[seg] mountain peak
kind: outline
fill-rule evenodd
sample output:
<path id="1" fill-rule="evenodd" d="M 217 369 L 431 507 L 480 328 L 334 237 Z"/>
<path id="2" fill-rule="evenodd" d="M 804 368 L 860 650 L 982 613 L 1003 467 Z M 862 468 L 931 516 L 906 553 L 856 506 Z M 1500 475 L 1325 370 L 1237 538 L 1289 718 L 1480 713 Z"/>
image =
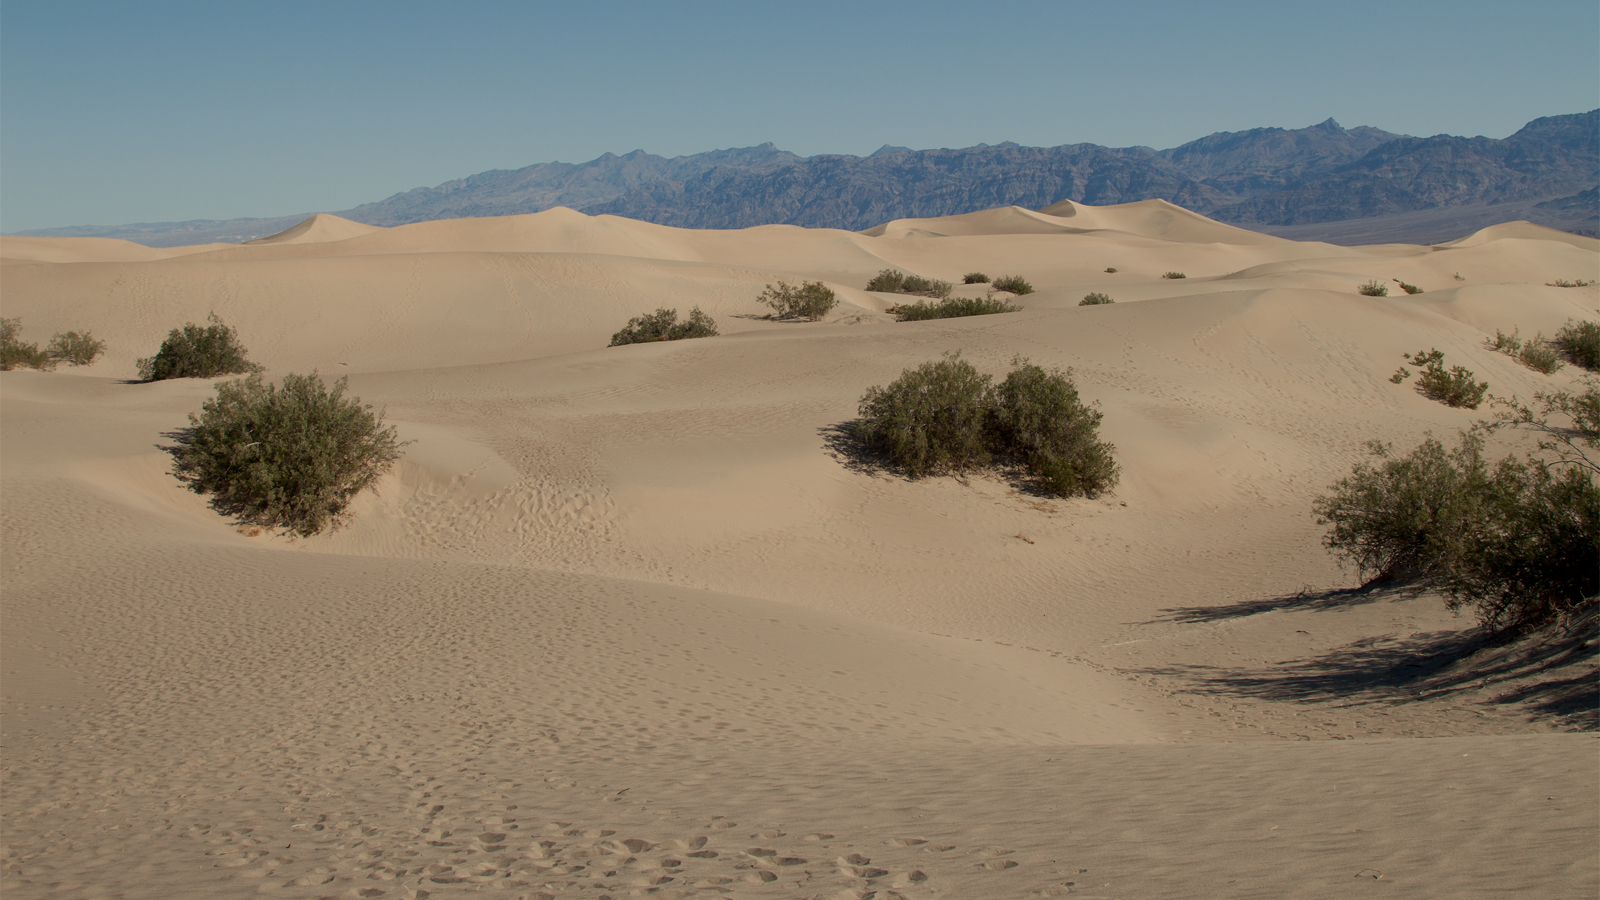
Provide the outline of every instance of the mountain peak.
<path id="1" fill-rule="evenodd" d="M 1342 133 L 1346 130 L 1332 117 L 1327 118 L 1329 119 L 1310 127 L 1333 133 Z"/>

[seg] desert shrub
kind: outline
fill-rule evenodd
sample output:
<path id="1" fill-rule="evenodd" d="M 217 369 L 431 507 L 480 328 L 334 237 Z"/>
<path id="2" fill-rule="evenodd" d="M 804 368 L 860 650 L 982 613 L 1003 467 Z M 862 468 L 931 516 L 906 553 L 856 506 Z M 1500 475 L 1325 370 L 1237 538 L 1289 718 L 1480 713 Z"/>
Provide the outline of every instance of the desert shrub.
<path id="1" fill-rule="evenodd" d="M 630 319 L 627 325 L 612 336 L 609 346 L 710 337 L 719 334 L 714 321 L 695 306 L 685 321 L 677 321 L 677 310 L 661 308 L 654 313 Z"/>
<path id="2" fill-rule="evenodd" d="M 1035 290 L 1033 286 L 1021 276 L 1003 276 L 993 280 L 993 286 L 996 290 L 1008 292 L 1019 296 L 1033 293 Z"/>
<path id="3" fill-rule="evenodd" d="M 1398 279 L 1394 279 L 1399 286 L 1406 294 L 1411 295 L 1419 294 L 1424 292 L 1422 288 L 1416 285 L 1407 283 Z"/>
<path id="4" fill-rule="evenodd" d="M 1115 267 L 1109 267 L 1104 270 L 1107 273 L 1117 273 L 1118 269 Z"/>
<path id="5" fill-rule="evenodd" d="M 1374 280 L 1358 286 L 1358 293 L 1365 296 L 1380 297 L 1386 297 L 1388 294 L 1388 287 Z"/>
<path id="6" fill-rule="evenodd" d="M 26 343 L 21 340 L 21 331 L 20 318 L 0 319 L 0 370 L 9 371 L 19 367 L 24 367 L 49 371 L 56 365 L 47 352 L 40 350 L 36 343 Z"/>
<path id="7" fill-rule="evenodd" d="M 979 298 L 949 297 L 934 303 L 920 301 L 910 304 L 901 304 L 889 307 L 886 312 L 896 316 L 899 322 L 994 314 L 1018 311 L 1019 307 L 1008 301 L 991 297 Z"/>
<path id="8" fill-rule="evenodd" d="M 1486 348 L 1515 356 L 1521 350 L 1522 342 L 1519 335 L 1520 330 L 1518 327 L 1510 336 L 1497 328 L 1494 339 L 1485 339 Z"/>
<path id="9" fill-rule="evenodd" d="M 776 286 L 769 284 L 757 300 L 773 308 L 775 316 L 780 319 L 797 318 L 819 321 L 827 315 L 838 303 L 835 293 L 820 281 L 806 282 L 799 286 L 794 286 L 780 280 Z"/>
<path id="10" fill-rule="evenodd" d="M 1555 335 L 1554 342 L 1562 354 L 1575 365 L 1591 371 L 1600 370 L 1600 323 L 1589 321 L 1569 321 Z"/>
<path id="11" fill-rule="evenodd" d="M 1042 491 L 1059 496 L 1095 496 L 1114 487 L 1120 471 L 1113 458 L 1114 446 L 1098 439 L 1097 431 L 1103 414 L 1082 403 L 1068 371 L 1046 370 L 1025 360 L 1016 360 L 1017 366 L 994 390 L 993 432 L 997 451 L 1017 458 L 1035 476 Z"/>
<path id="12" fill-rule="evenodd" d="M 1106 294 L 1097 292 L 1093 292 L 1086 295 L 1080 302 L 1079 306 L 1110 304 L 1116 302 Z"/>
<path id="13" fill-rule="evenodd" d="M 215 398 L 204 403 L 200 416 L 189 415 L 191 427 L 176 449 L 175 473 L 198 493 L 213 495 L 212 507 L 248 523 L 306 536 L 341 525 L 351 500 L 391 467 L 401 454 L 396 431 L 357 398 L 344 398 L 348 379 L 341 378 L 329 390 L 314 370 L 310 375 L 285 374 L 281 388 L 263 383 L 259 374 L 218 384 Z"/>
<path id="14" fill-rule="evenodd" d="M 1548 282 L 1547 285 L 1567 288 L 1574 287 L 1585 287 L 1597 283 L 1593 280 L 1583 280 L 1585 279 L 1572 280 L 1558 279 L 1552 282 Z"/>
<path id="15" fill-rule="evenodd" d="M 1473 382 L 1474 373 L 1459 365 L 1452 366 L 1448 371 L 1443 367 L 1443 352 L 1433 349 L 1427 353 L 1402 354 L 1411 364 L 1421 370 L 1417 384 L 1419 392 L 1452 407 L 1474 409 L 1482 402 L 1488 386 L 1486 382 Z"/>
<path id="16" fill-rule="evenodd" d="M 965 275 L 963 281 L 964 284 L 986 284 L 990 282 L 989 276 L 981 272 L 972 272 Z"/>
<path id="17" fill-rule="evenodd" d="M 154 357 L 140 359 L 136 362 L 140 379 L 147 382 L 177 378 L 207 378 L 228 374 L 242 374 L 262 371 L 262 367 L 249 361 L 235 330 L 225 324 L 213 313 L 208 316 L 209 325 L 203 328 L 191 322 L 178 329 L 172 329 Z"/>
<path id="18" fill-rule="evenodd" d="M 45 351 L 53 361 L 65 362 L 73 366 L 90 365 L 104 352 L 104 342 L 94 339 L 90 332 L 67 331 L 55 334 Z"/>
<path id="19" fill-rule="evenodd" d="M 865 288 L 868 291 L 894 293 L 903 293 L 903 287 L 907 274 L 893 269 L 883 269 L 868 282 Z"/>
<path id="20" fill-rule="evenodd" d="M 914 294 L 940 299 L 948 297 L 953 289 L 953 285 L 949 282 L 908 274 L 892 269 L 884 269 L 866 285 L 866 290 L 880 292 Z"/>
<path id="21" fill-rule="evenodd" d="M 942 360 L 923 364 L 915 369 L 909 369 L 886 387 L 870 387 L 860 401 L 855 436 L 866 446 L 885 455 L 891 463 L 913 477 L 963 470 L 987 464 L 992 458 L 985 439 L 994 394 L 991 379 L 954 353 Z"/>
<path id="22" fill-rule="evenodd" d="M 1542 334 L 1536 334 L 1535 338 L 1525 341 L 1515 358 L 1529 368 L 1544 374 L 1551 374 L 1561 368 L 1563 364 L 1559 354 L 1551 342 L 1544 339 Z"/>
<path id="23" fill-rule="evenodd" d="M 1187 277 L 1184 272 L 1170 271 L 1163 274 L 1161 278 L 1168 279 L 1184 279 Z"/>

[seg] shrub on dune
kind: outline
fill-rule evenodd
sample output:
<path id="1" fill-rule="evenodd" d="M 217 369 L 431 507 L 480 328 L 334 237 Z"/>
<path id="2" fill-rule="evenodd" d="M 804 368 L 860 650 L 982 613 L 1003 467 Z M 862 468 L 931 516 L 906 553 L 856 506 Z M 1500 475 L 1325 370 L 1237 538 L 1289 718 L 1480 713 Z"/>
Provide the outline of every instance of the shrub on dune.
<path id="1" fill-rule="evenodd" d="M 892 269 L 885 269 L 868 282 L 865 290 L 879 292 L 913 294 L 939 299 L 948 298 L 954 286 L 949 282 L 908 274 Z"/>
<path id="2" fill-rule="evenodd" d="M 1095 496 L 1114 487 L 1120 471 L 1113 458 L 1114 446 L 1097 438 L 1102 413 L 1082 403 L 1068 371 L 1046 370 L 1025 360 L 1017 360 L 1017 367 L 995 388 L 994 429 L 998 449 L 1012 456 L 1036 477 L 1043 492 L 1057 496 Z"/>
<path id="3" fill-rule="evenodd" d="M 1452 366 L 1448 371 L 1443 366 L 1443 353 L 1436 349 L 1426 352 L 1402 354 L 1412 365 L 1421 369 L 1417 384 L 1418 391 L 1451 407 L 1474 409 L 1482 402 L 1488 387 L 1487 383 L 1474 381 L 1474 373 L 1459 365 Z M 1412 374 L 1402 366 L 1390 380 L 1395 383 L 1399 383 Z"/>
<path id="4" fill-rule="evenodd" d="M 1106 294 L 1098 292 L 1093 292 L 1084 296 L 1078 305 L 1083 306 L 1113 304 L 1114 300 Z"/>
<path id="5" fill-rule="evenodd" d="M 1365 296 L 1378 297 L 1386 297 L 1388 294 L 1388 287 L 1374 280 L 1358 286 L 1358 293 Z"/>
<path id="6" fill-rule="evenodd" d="M 981 272 L 973 272 L 965 274 L 963 284 L 985 284 L 990 282 L 989 276 Z"/>
<path id="7" fill-rule="evenodd" d="M 801 318 L 813 321 L 821 321 L 837 304 L 837 296 L 820 281 L 806 282 L 798 287 L 780 280 L 776 286 L 769 284 L 757 300 L 773 308 L 775 317 L 780 319 Z"/>
<path id="8" fill-rule="evenodd" d="M 247 523 L 307 536 L 343 523 L 350 500 L 390 469 L 401 453 L 395 428 L 383 426 L 383 416 L 354 398 L 344 397 L 348 379 L 342 377 L 329 390 L 315 371 L 308 375 L 285 374 L 281 388 L 261 381 L 260 374 L 217 384 L 215 398 L 204 403 L 200 416 L 190 415 L 190 427 L 175 450 L 175 473 L 197 493 L 213 495 L 212 506 Z"/>
<path id="9" fill-rule="evenodd" d="M 676 310 L 662 308 L 653 313 L 631 319 L 626 326 L 612 336 L 609 346 L 620 346 L 630 344 L 688 339 L 716 336 L 718 332 L 713 319 L 694 306 L 686 320 L 678 321 Z"/>
<path id="10" fill-rule="evenodd" d="M 0 319 L 0 370 L 9 371 L 19 367 L 24 367 L 47 371 L 53 369 L 55 364 L 48 352 L 40 350 L 36 343 L 26 343 L 22 341 L 20 318 Z"/>
<path id="11" fill-rule="evenodd" d="M 1163 274 L 1162 278 L 1171 280 L 1182 279 L 1186 279 L 1186 273 L 1175 271 L 1170 271 Z"/>
<path id="12" fill-rule="evenodd" d="M 1555 335 L 1554 342 L 1562 354 L 1574 364 L 1590 371 L 1600 370 L 1600 323 L 1589 321 L 1569 321 Z"/>
<path id="13" fill-rule="evenodd" d="M 900 322 L 996 314 L 1016 311 L 1020 308 L 1008 301 L 991 297 L 979 298 L 950 297 L 931 304 L 926 301 L 891 306 L 885 311 L 897 317 Z"/>
<path id="14" fill-rule="evenodd" d="M 209 325 L 203 328 L 191 322 L 178 329 L 172 329 L 154 357 L 139 359 L 136 363 L 141 381 L 148 382 L 177 378 L 209 378 L 221 375 L 260 372 L 262 367 L 248 360 L 246 351 L 233 328 L 226 325 L 213 313 L 208 316 Z"/>
<path id="15" fill-rule="evenodd" d="M 1021 276 L 1003 276 L 993 280 L 993 286 L 996 290 L 1008 292 L 1019 296 L 1034 293 L 1035 289 L 1030 283 Z"/>
<path id="16" fill-rule="evenodd" d="M 53 336 L 45 351 L 53 361 L 64 362 L 73 366 L 91 365 L 104 351 L 104 342 L 94 339 L 90 332 L 67 331 Z"/>

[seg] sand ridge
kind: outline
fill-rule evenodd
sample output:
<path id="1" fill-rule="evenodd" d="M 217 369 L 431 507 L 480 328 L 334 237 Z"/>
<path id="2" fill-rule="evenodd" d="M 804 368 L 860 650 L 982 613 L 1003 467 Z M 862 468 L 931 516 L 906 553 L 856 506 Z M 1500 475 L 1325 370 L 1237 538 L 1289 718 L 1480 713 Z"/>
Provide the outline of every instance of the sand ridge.
<path id="1" fill-rule="evenodd" d="M 1581 384 L 1571 368 L 1545 377 L 1483 346 L 1496 328 L 1546 334 L 1600 306 L 1600 288 L 1551 288 L 1546 281 L 1596 277 L 1600 250 L 1534 226 L 1492 229 L 1451 245 L 1347 248 L 1257 236 L 1152 201 L 1099 209 L 1076 204 L 887 223 L 874 234 L 778 227 L 703 233 L 566 211 L 374 229 L 323 216 L 254 244 L 141 252 L 112 242 L 2 238 L 6 316 L 21 316 L 28 339 L 87 327 L 111 346 L 94 367 L 0 376 L 0 709 L 5 739 L 0 885 L 8 897 L 439 897 L 486 889 L 514 897 L 1317 897 L 1349 892 L 1428 897 L 1592 893 L 1597 782 L 1592 734 L 1592 648 L 1443 664 L 1471 644 L 1469 626 L 1428 595 L 1331 593 L 1354 584 L 1321 547 L 1309 502 L 1378 438 L 1403 446 L 1468 427 L 1485 413 L 1449 409 L 1387 379 L 1405 352 L 1437 346 L 1507 396 Z M 209 381 L 127 383 L 169 328 L 217 311 L 273 377 L 316 369 L 380 407 L 413 445 L 344 530 L 302 541 L 236 528 L 170 477 L 164 446 L 213 390 Z M 997 474 L 907 481 L 854 452 L 843 433 L 865 388 L 952 350 L 997 377 L 1019 356 L 1070 370 L 1124 469 L 1116 492 L 1094 499 L 1048 500 Z M 865 280 L 887 266 L 958 282 L 965 271 L 1024 275 L 1038 288 L 1010 315 L 896 324 Z M 643 311 L 696 305 L 715 317 L 722 337 L 608 349 L 609 334 Z M 828 282 L 842 305 L 822 323 L 774 323 L 755 297 L 778 278 Z M 1398 278 L 1427 292 L 1363 298 L 1355 285 Z M 1494 452 L 1527 449 L 1528 436 L 1502 433 Z M 1078 307 L 1091 289 L 1118 303 Z"/>

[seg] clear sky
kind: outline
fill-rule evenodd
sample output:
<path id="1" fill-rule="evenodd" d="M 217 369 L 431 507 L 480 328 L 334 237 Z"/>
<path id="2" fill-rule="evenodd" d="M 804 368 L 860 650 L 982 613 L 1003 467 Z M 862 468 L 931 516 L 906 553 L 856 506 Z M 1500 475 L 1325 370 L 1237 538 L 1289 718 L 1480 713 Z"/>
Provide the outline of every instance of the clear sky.
<path id="1" fill-rule="evenodd" d="M 1587 0 L 1405 2 L 1105 2 L 602 2 L 215 2 L 8 0 L 0 8 L 0 230 L 287 214 L 341 209 L 473 173 L 643 149 L 666 157 L 771 141 L 792 152 L 866 154 L 886 143 L 921 149 L 1008 141 L 1043 146 L 1082 142 L 1167 148 L 1207 134 L 1262 126 L 1303 127 L 1330 117 L 1402 133 L 1507 136 L 1532 118 L 1600 107 L 1600 4 Z"/>

